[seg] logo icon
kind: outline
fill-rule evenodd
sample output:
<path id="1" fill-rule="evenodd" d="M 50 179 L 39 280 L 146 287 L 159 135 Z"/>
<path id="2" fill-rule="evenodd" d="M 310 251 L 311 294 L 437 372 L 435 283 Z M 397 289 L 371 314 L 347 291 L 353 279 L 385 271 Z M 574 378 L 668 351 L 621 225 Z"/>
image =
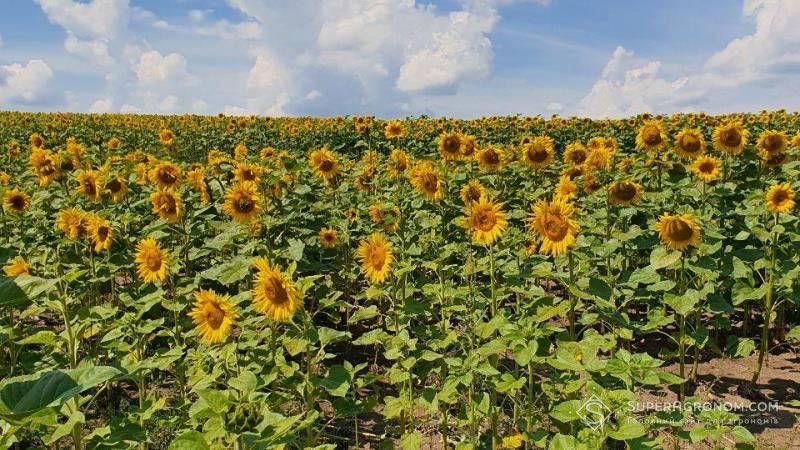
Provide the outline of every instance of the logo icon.
<path id="1" fill-rule="evenodd" d="M 594 394 L 583 403 L 576 413 L 586 425 L 595 431 L 601 428 L 606 421 L 610 418 L 612 412 L 602 401 L 598 396 Z"/>

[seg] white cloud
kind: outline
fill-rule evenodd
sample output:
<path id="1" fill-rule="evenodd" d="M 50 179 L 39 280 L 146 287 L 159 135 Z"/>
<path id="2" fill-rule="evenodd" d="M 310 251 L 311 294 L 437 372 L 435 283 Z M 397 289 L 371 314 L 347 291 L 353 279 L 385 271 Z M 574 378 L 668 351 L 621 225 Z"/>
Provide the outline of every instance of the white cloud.
<path id="1" fill-rule="evenodd" d="M 101 39 L 89 40 L 82 40 L 70 33 L 64 43 L 65 50 L 70 53 L 85 57 L 93 61 L 102 66 L 109 66 L 113 64 L 114 60 L 110 55 L 108 49 L 107 42 Z"/>
<path id="2" fill-rule="evenodd" d="M 564 104 L 557 102 L 551 102 L 546 106 L 546 110 L 552 112 L 559 112 L 565 109 L 566 106 Z"/>
<path id="3" fill-rule="evenodd" d="M 312 101 L 321 97 L 322 95 L 321 91 L 315 90 L 311 90 L 305 97 L 306 100 Z"/>
<path id="4" fill-rule="evenodd" d="M 88 110 L 91 113 L 106 113 L 112 111 L 112 100 L 109 98 L 104 98 L 96 101 L 91 104 Z"/>
<path id="5" fill-rule="evenodd" d="M 800 103 L 797 97 L 800 80 L 800 29 L 795 25 L 800 19 L 800 2 L 793 0 L 744 0 L 743 15 L 755 17 L 756 28 L 753 33 L 730 41 L 724 48 L 712 54 L 702 66 L 695 69 L 684 67 L 666 74 L 661 61 L 649 61 L 638 59 L 631 51 L 618 47 L 588 94 L 581 101 L 579 113 L 597 117 L 618 117 L 644 112 L 678 112 L 691 110 L 722 111 L 773 108 L 796 108 Z"/>
<path id="6" fill-rule="evenodd" d="M 0 66 L 0 102 L 16 102 L 24 104 L 30 104 L 38 102 L 47 96 L 50 81 L 53 77 L 53 72 L 49 66 L 43 61 L 38 59 L 34 59 L 29 61 L 24 65 L 17 63 L 8 65 Z"/>
<path id="7" fill-rule="evenodd" d="M 95 38 L 109 38 L 114 36 L 122 30 L 127 20 L 128 8 L 128 0 L 93 0 L 87 4 L 70 0 L 34 0 L 43 10 L 51 22 L 60 26 L 78 36 L 87 36 Z"/>
<path id="8" fill-rule="evenodd" d="M 147 84 L 156 84 L 184 80 L 189 78 L 186 68 L 187 65 L 185 57 L 177 53 L 171 53 L 165 56 L 156 50 L 151 50 L 141 54 L 138 61 L 133 68 L 139 82 Z"/>

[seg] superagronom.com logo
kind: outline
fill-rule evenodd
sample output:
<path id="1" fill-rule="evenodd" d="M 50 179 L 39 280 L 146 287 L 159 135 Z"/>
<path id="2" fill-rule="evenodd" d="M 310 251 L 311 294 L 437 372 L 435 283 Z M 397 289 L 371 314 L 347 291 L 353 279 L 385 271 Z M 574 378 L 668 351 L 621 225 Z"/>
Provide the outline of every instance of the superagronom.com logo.
<path id="1" fill-rule="evenodd" d="M 586 400 L 576 412 L 583 422 L 593 430 L 596 431 L 601 428 L 611 415 L 612 412 L 594 393 L 590 398 Z"/>

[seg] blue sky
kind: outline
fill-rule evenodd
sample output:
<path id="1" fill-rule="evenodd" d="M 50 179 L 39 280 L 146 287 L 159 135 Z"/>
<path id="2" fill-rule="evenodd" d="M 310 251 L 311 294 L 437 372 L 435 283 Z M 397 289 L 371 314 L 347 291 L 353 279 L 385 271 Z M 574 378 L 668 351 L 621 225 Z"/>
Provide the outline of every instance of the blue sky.
<path id="1" fill-rule="evenodd" d="M 800 2 L 793 0 L 675 0 L 668 2 L 632 0 L 435 0 L 3 0 L 0 22 L 0 109 L 55 111 L 300 115 L 373 114 L 386 117 L 423 114 L 468 117 L 496 114 L 553 114 L 621 117 L 642 112 L 706 111 L 710 113 L 781 108 L 797 109 L 800 95 L 800 26 Z"/>

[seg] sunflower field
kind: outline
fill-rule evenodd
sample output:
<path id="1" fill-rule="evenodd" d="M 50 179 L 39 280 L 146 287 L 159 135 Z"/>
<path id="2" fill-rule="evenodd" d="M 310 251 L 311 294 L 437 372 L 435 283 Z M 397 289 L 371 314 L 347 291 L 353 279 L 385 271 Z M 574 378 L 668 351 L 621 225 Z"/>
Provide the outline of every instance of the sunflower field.
<path id="1" fill-rule="evenodd" d="M 709 401 L 709 361 L 739 361 L 731 390 L 753 402 L 774 402 L 790 417 L 797 416 L 798 395 L 793 388 L 776 393 L 764 379 L 771 360 L 797 351 L 800 338 L 800 238 L 794 192 L 800 187 L 800 115 L 781 111 L 721 116 L 685 114 L 596 121 L 576 118 L 496 117 L 468 120 L 417 118 L 383 120 L 370 117 L 288 118 L 0 113 L 0 448 L 150 449 L 447 448 L 759 448 L 759 435 L 728 408 L 637 408 L 646 397 L 688 404 Z"/>

